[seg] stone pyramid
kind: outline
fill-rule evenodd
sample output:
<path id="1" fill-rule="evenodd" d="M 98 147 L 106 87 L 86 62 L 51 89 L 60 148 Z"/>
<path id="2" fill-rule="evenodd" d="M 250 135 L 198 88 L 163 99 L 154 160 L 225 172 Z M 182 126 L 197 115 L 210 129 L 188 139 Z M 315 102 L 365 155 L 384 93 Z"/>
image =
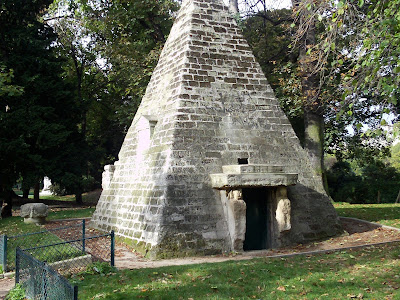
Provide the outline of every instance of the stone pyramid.
<path id="1" fill-rule="evenodd" d="M 275 97 L 273 92 L 235 21 L 220 0 L 185 0 L 182 5 L 141 103 L 119 153 L 119 161 L 107 170 L 113 170 L 109 186 L 104 189 L 92 219 L 94 226 L 104 230 L 115 230 L 117 235 L 130 239 L 135 246 L 153 257 L 163 257 L 262 249 L 287 245 L 334 235 L 341 230 L 337 215 L 324 191 L 320 180 L 313 173 L 307 156 Z"/>

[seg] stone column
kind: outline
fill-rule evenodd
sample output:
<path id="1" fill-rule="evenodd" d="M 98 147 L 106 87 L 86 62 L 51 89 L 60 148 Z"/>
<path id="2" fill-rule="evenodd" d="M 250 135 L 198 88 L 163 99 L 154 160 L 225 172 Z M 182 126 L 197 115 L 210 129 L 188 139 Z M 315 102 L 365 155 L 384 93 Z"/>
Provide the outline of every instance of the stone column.
<path id="1" fill-rule="evenodd" d="M 108 188 L 111 183 L 111 181 L 113 177 L 115 169 L 115 165 L 105 165 L 104 170 L 104 171 L 102 174 L 102 186 L 103 190 L 107 188 Z"/>
<path id="2" fill-rule="evenodd" d="M 228 194 L 228 202 L 227 200 L 228 208 L 228 227 L 230 232 L 233 250 L 238 251 L 243 251 L 243 243 L 245 238 L 246 226 L 246 205 L 243 199 L 241 190 L 231 190 Z"/>
<path id="3" fill-rule="evenodd" d="M 287 196 L 287 190 L 286 186 L 278 186 L 276 192 L 276 199 L 277 203 L 276 214 L 276 219 L 278 226 L 278 232 L 281 233 L 284 231 L 287 231 L 291 229 L 291 203 Z"/>

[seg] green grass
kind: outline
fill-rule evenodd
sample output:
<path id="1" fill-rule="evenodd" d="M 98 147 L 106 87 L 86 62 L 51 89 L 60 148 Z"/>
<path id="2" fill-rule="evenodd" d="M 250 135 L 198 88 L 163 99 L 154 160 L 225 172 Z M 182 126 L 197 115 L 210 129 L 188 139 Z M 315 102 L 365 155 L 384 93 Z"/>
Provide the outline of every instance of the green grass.
<path id="1" fill-rule="evenodd" d="M 45 196 L 40 196 L 40 199 L 47 200 L 67 201 L 75 201 L 75 196 L 73 195 L 58 196 L 56 195 L 47 195 Z"/>
<path id="2" fill-rule="evenodd" d="M 389 226 L 400 228 L 400 204 L 351 204 L 342 202 L 340 203 L 335 203 L 334 205 L 339 215 L 345 217 L 351 217 L 365 220 L 378 223 Z"/>
<path id="3" fill-rule="evenodd" d="M 34 232 L 43 230 L 39 226 L 32 224 L 25 224 L 22 218 L 18 216 L 15 216 L 3 219 L 0 219 L 0 236 L 5 234 L 10 235 L 16 235 L 24 233 Z M 83 209 L 74 209 L 58 211 L 54 212 L 50 212 L 46 220 L 66 219 L 71 218 L 80 218 L 91 217 L 95 209 L 96 208 L 85 208 Z"/>
<path id="4" fill-rule="evenodd" d="M 8 239 L 7 260 L 9 268 L 14 268 L 15 250 L 17 246 L 24 247 L 36 247 L 36 246 L 53 244 L 63 242 L 63 240 L 50 233 L 44 233 L 42 234 L 35 234 L 15 239 L 12 238 Z M 33 224 L 25 224 L 20 216 L 14 216 L 9 218 L 0 219 L 0 235 L 6 235 L 11 236 L 35 232 L 42 231 L 45 229 Z M 50 248 L 48 253 L 43 249 L 36 251 L 34 256 L 41 260 L 45 260 L 49 262 L 59 261 L 64 259 L 71 258 L 83 255 L 78 249 L 70 245 L 61 245 Z M 78 218 L 89 217 L 93 214 L 94 208 L 87 208 L 83 209 L 75 209 L 52 212 L 49 213 L 48 220 L 74 218 Z"/>
<path id="5" fill-rule="evenodd" d="M 166 267 L 153 269 L 125 270 L 103 276 L 89 275 L 81 275 L 72 279 L 79 287 L 79 299 L 229 299 L 347 299 L 359 297 L 365 299 L 400 299 L 400 253 L 399 244 L 387 246 L 375 247 L 357 251 L 343 251 L 331 254 L 311 256 L 300 256 L 289 258 L 264 258 L 242 261 L 208 264 Z"/>

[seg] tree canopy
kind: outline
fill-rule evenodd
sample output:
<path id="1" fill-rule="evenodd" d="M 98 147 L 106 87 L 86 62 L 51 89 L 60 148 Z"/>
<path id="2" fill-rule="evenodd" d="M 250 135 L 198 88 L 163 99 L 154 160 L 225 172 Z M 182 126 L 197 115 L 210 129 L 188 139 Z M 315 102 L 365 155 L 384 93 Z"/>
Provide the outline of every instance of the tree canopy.
<path id="1" fill-rule="evenodd" d="M 20 0 L 2 0 L 0 7 L 0 165 L 1 197 L 9 199 L 8 192 L 16 180 L 22 180 L 26 188 L 36 185 L 44 175 L 48 176 L 65 191 L 79 195 L 87 189 L 99 186 L 103 166 L 116 160 L 125 134 L 138 107 L 173 22 L 180 1 L 171 0 L 144 1 L 41 0 L 28 2 Z M 235 16 L 303 145 L 310 151 L 318 164 L 322 164 L 323 154 L 332 153 L 339 162 L 357 159 L 365 163 L 358 170 L 374 164 L 370 173 L 384 168 L 376 159 L 383 161 L 389 152 L 384 130 L 387 121 L 381 116 L 390 113 L 397 118 L 399 74 L 400 0 L 351 0 L 293 1 L 293 9 L 269 10 L 266 0 L 246 1 L 245 14 Z M 361 175 L 353 170 L 347 171 L 345 164 L 340 164 L 348 178 Z M 237 10 L 237 1 L 230 0 L 232 7 Z"/>

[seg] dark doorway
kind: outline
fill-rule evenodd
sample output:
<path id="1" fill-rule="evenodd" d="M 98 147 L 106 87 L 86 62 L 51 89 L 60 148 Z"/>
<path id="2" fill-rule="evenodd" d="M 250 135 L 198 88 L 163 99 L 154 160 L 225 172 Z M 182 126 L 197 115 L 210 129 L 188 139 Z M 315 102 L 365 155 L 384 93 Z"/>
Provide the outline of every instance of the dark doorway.
<path id="1" fill-rule="evenodd" d="M 246 225 L 245 240 L 243 246 L 244 251 L 251 250 L 256 250 L 267 249 L 268 245 L 268 214 L 268 193 L 266 188 L 250 188 L 246 189 L 242 189 L 243 199 L 246 204 Z"/>

